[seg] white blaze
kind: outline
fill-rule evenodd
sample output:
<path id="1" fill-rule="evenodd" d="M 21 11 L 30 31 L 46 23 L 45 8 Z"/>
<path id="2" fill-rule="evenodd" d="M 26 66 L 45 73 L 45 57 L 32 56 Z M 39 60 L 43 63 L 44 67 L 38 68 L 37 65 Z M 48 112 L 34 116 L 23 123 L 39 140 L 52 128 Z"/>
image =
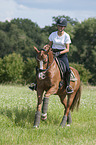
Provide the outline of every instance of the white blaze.
<path id="1" fill-rule="evenodd" d="M 45 79 L 45 73 L 43 72 L 39 72 L 38 75 L 38 77 L 40 80 Z M 40 69 L 43 70 L 43 61 L 41 59 L 40 64 Z"/>
<path id="2" fill-rule="evenodd" d="M 40 69 L 43 69 L 43 61 L 40 61 Z"/>

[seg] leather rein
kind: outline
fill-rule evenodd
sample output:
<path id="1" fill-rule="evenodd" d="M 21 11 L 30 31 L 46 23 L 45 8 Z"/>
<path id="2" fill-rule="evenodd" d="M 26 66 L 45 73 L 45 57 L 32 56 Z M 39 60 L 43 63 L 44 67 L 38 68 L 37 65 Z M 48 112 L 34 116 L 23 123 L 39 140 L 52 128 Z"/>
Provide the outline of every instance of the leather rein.
<path id="1" fill-rule="evenodd" d="M 53 60 L 51 64 L 49 65 L 49 57 L 48 53 L 46 58 L 42 60 L 44 62 L 47 58 L 48 60 L 46 63 L 47 63 L 47 68 L 45 69 L 41 69 L 37 67 L 37 71 L 41 72 L 46 73 L 50 67 L 53 63 L 55 59 L 53 57 Z M 44 51 L 46 52 L 48 51 L 42 48 L 41 50 L 40 48 L 40 51 Z M 36 60 L 40 62 L 41 60 L 36 57 Z"/>

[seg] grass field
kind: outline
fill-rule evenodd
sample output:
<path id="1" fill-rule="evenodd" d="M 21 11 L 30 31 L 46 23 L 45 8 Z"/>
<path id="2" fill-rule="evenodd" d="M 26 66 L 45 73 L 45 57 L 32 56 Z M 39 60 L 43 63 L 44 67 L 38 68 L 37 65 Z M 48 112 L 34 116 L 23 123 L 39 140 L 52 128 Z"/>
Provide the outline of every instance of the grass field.
<path id="1" fill-rule="evenodd" d="M 29 90 L 27 86 L 22 86 L 0 85 L 0 145 L 96 145 L 96 87 L 88 86 L 83 86 L 82 89 L 82 94 L 80 107 L 78 112 L 74 110 L 75 111 L 71 113 L 72 119 L 72 123 L 70 127 L 61 128 L 60 126 L 59 126 L 63 116 L 63 106 L 60 101 L 58 96 L 54 96 L 54 95 L 50 96 L 48 110 L 48 118 L 45 122 L 41 121 L 39 129 L 33 129 L 34 118 L 36 109 L 37 100 L 36 96 L 36 92 L 31 92 L 33 91 Z"/>

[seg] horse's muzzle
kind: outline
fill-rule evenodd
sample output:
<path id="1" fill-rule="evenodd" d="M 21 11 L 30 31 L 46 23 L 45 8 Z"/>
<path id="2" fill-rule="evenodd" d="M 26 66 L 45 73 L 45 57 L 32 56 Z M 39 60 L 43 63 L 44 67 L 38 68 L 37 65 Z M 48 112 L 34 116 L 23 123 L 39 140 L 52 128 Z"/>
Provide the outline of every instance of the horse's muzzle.
<path id="1" fill-rule="evenodd" d="M 39 72 L 38 74 L 38 78 L 41 80 L 45 79 L 45 77 L 46 77 L 44 72 Z"/>

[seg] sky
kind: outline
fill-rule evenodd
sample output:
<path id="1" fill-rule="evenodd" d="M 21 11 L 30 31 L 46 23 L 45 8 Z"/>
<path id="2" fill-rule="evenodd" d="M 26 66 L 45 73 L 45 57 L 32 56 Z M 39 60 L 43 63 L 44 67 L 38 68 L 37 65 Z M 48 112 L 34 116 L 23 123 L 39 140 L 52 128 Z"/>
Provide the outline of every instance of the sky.
<path id="1" fill-rule="evenodd" d="M 0 20 L 1 22 L 5 22 L 7 20 L 9 21 L 15 18 L 21 18 L 26 19 L 26 18 L 31 20 L 32 22 L 37 23 L 39 27 L 43 28 L 46 26 L 51 26 L 53 22 L 52 19 L 52 17 L 63 16 L 63 15 L 68 16 L 71 18 L 76 19 L 81 22 L 85 20 L 86 20 L 91 17 L 91 18 L 95 17 L 96 19 L 96 0 L 4 0 L 0 0 Z"/>

